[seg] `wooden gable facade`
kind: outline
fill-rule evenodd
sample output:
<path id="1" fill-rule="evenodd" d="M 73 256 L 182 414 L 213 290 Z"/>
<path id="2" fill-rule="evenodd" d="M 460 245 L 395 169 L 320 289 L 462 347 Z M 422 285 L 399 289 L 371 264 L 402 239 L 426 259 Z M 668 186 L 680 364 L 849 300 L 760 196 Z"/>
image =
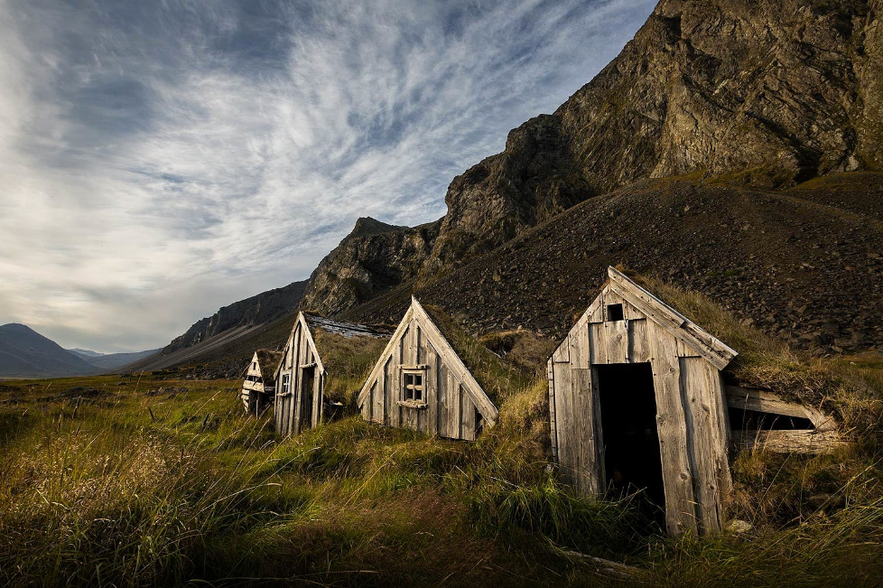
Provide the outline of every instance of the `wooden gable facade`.
<path id="1" fill-rule="evenodd" d="M 413 298 L 410 306 L 358 395 L 358 405 L 364 420 L 392 427 L 412 428 L 427 434 L 452 439 L 475 440 L 483 429 L 494 425 L 498 418 L 498 410 L 460 358 L 449 341 L 419 302 Z"/>
<path id="2" fill-rule="evenodd" d="M 282 354 L 262 349 L 256 351 L 247 369 L 240 395 L 246 411 L 251 414 L 260 415 L 273 404 L 275 393 L 275 372 Z"/>
<path id="3" fill-rule="evenodd" d="M 318 332 L 346 338 L 362 337 L 387 338 L 389 334 L 364 325 L 333 320 L 300 311 L 282 353 L 280 362 L 276 372 L 275 427 L 277 434 L 284 436 L 298 435 L 305 429 L 315 427 L 323 418 L 326 401 L 325 394 L 327 380 L 335 368 L 329 365 L 328 356 L 323 360 L 321 346 L 317 346 Z"/>
<path id="4" fill-rule="evenodd" d="M 721 371 L 736 356 L 735 352 L 611 266 L 605 286 L 548 362 L 552 451 L 562 476 L 584 494 L 599 494 L 614 488 L 623 491 L 646 488 L 651 499 L 664 508 L 666 528 L 674 535 L 693 530 L 704 534 L 721 529 L 723 501 L 731 486 L 728 458 L 729 426 Z"/>

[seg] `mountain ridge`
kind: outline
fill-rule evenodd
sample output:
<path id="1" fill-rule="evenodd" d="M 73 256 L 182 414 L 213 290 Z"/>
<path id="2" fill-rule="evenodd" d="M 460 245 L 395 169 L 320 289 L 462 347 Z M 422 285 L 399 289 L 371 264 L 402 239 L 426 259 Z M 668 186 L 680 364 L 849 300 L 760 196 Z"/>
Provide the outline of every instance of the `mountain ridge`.
<path id="1" fill-rule="evenodd" d="M 0 377 L 8 378 L 21 377 L 25 378 L 38 377 L 51 377 L 85 375 L 99 373 L 99 369 L 64 349 L 58 344 L 25 325 L 18 323 L 11 323 L 0 326 Z"/>

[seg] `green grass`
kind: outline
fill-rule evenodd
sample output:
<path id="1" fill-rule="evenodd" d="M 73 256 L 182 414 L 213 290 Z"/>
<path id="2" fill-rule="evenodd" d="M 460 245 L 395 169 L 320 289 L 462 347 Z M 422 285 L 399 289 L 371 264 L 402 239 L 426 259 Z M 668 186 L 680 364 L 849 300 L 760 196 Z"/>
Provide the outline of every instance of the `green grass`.
<path id="1" fill-rule="evenodd" d="M 880 400 L 883 396 L 883 359 L 873 356 L 811 361 L 742 324 L 705 298 L 653 283 L 656 292 L 741 352 L 732 377 L 833 406 L 856 442 L 834 455 L 806 456 L 743 452 L 731 460 L 735 485 L 728 514 L 751 523 L 752 529 L 743 535 L 667 538 L 642 513 L 639 496 L 612 503 L 579 497 L 559 482 L 549 463 L 548 401 L 541 363 L 554 343 L 521 331 L 489 335 L 481 346 L 466 336 L 456 344 L 499 402 L 500 420 L 474 443 L 448 441 L 366 423 L 354 414 L 282 442 L 273 435 L 270 422 L 245 415 L 238 397 L 239 381 L 177 379 L 173 376 L 100 377 L 32 382 L 3 382 L 0 400 L 0 585 L 31 586 L 295 585 L 344 586 L 589 586 L 618 584 L 585 554 L 631 564 L 645 586 L 872 586 L 883 573 L 883 505 Z M 370 362 L 354 353 L 339 392 L 352 393 Z"/>

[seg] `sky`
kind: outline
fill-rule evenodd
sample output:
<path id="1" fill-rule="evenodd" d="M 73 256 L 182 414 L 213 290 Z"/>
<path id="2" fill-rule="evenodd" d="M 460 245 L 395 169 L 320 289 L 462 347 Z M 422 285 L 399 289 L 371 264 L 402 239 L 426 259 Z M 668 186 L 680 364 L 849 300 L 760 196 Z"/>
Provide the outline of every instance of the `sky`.
<path id="1" fill-rule="evenodd" d="M 308 277 L 320 259 L 338 244 L 361 215 L 412 227 L 445 215 L 444 193 L 452 178 L 505 146 L 507 132 L 537 114 L 552 112 L 613 59 L 651 13 L 655 0 L 456 1 L 358 0 L 0 0 L 0 323 L 21 322 L 63 345 L 107 352 L 161 348 L 197 320 L 234 301 Z"/>

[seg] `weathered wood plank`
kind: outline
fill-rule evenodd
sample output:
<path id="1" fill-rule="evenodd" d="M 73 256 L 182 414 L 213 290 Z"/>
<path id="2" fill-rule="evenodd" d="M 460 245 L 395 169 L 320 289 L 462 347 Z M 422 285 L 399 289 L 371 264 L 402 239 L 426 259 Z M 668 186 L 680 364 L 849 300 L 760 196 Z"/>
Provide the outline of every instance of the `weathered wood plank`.
<path id="1" fill-rule="evenodd" d="M 439 410 L 440 406 L 438 388 L 438 357 L 435 350 L 425 338 L 421 340 L 421 354 L 420 361 L 424 362 L 428 367 L 425 373 L 424 390 L 425 397 L 427 404 L 427 409 L 421 417 L 420 430 L 429 435 L 438 435 Z"/>
<path id="2" fill-rule="evenodd" d="M 639 311 L 659 324 L 668 328 L 672 335 L 691 346 L 699 353 L 714 364 L 718 369 L 722 369 L 737 355 L 735 351 L 690 321 L 685 317 L 633 282 L 613 268 L 609 268 L 610 283 L 608 288 L 636 307 Z"/>
<path id="3" fill-rule="evenodd" d="M 677 341 L 677 349 L 678 357 L 684 358 L 691 357 L 702 357 L 702 355 L 693 348 L 685 343 L 685 342 L 679 339 Z"/>
<path id="4" fill-rule="evenodd" d="M 584 494 L 597 494 L 600 490 L 600 481 L 598 475 L 598 454 L 596 444 L 594 398 L 592 384 L 592 368 L 571 368 L 572 404 L 572 418 L 571 426 L 576 457 L 575 468 L 577 472 L 577 489 Z"/>
<path id="5" fill-rule="evenodd" d="M 833 417 L 822 412 L 812 407 L 787 401 L 772 393 L 765 391 L 734 386 L 726 386 L 725 390 L 728 405 L 734 408 L 799 418 L 809 419 L 817 430 L 836 430 L 836 422 Z"/>
<path id="6" fill-rule="evenodd" d="M 570 365 L 573 367 L 589 367 L 589 324 L 583 324 L 578 328 L 572 329 L 568 336 L 568 343 L 570 347 Z"/>
<path id="7" fill-rule="evenodd" d="M 556 400 L 554 374 L 554 363 L 551 358 L 547 363 L 547 370 L 548 392 L 550 416 L 550 432 L 551 450 L 553 463 L 559 463 L 558 448 L 558 433 L 556 419 L 556 410 L 555 406 Z"/>
<path id="8" fill-rule="evenodd" d="M 831 452 L 850 444 L 841 439 L 837 431 L 829 430 L 824 431 L 814 430 L 805 431 L 801 430 L 792 431 L 786 430 L 760 431 L 745 430 L 745 431 L 732 431 L 733 442 L 736 447 L 742 449 L 756 449 L 780 453 L 797 453 L 820 454 Z"/>
<path id="9" fill-rule="evenodd" d="M 448 438 L 456 438 L 459 432 L 459 404 L 457 396 L 454 389 L 456 385 L 456 381 L 442 358 L 441 360 L 440 380 L 442 404 L 441 407 L 440 436 Z"/>
<path id="10" fill-rule="evenodd" d="M 569 336 L 562 343 L 553 353 L 552 357 L 552 361 L 558 363 L 570 363 L 570 351 Z"/>
<path id="11" fill-rule="evenodd" d="M 608 363 L 607 358 L 607 354 L 606 331 L 603 323 L 601 324 L 592 324 L 590 328 L 589 338 L 590 352 L 590 360 L 592 365 L 603 365 Z"/>
<path id="12" fill-rule="evenodd" d="M 476 437 L 476 421 L 475 414 L 477 409 L 467 394 L 462 389 L 458 392 L 461 400 L 461 439 L 470 441 L 474 441 Z"/>
<path id="13" fill-rule="evenodd" d="M 680 358 L 680 369 L 681 385 L 689 409 L 686 413 L 687 432 L 694 478 L 694 492 L 697 505 L 696 511 L 700 533 L 713 533 L 720 531 L 722 504 L 719 485 L 718 456 L 720 449 L 716 435 L 717 430 L 715 426 L 716 412 L 714 393 L 714 386 L 708 376 L 706 368 L 709 364 L 704 358 Z"/>
<path id="14" fill-rule="evenodd" d="M 628 321 L 629 353 L 629 360 L 633 363 L 645 363 L 650 361 L 650 357 L 649 344 L 647 336 L 647 319 L 636 319 Z"/>
<path id="15" fill-rule="evenodd" d="M 687 443 L 687 425 L 681 387 L 679 363 L 675 340 L 666 329 L 654 323 L 649 323 L 648 327 L 657 407 L 657 419 L 665 493 L 666 520 L 668 532 L 674 536 L 696 528 L 695 496 L 693 489 L 693 475 Z"/>
<path id="16" fill-rule="evenodd" d="M 402 335 L 409 325 L 414 313 L 413 308 L 409 308 L 405 315 L 393 334 L 380 357 L 385 358 L 391 357 L 394 350 L 398 345 Z M 385 367 L 385 361 L 378 361 L 373 367 L 371 372 L 363 385 L 358 397 L 358 404 L 361 405 L 365 400 L 374 382 L 378 380 Z"/>
<path id="17" fill-rule="evenodd" d="M 595 298 L 588 308 L 586 312 L 583 316 L 588 323 L 602 323 L 604 320 L 603 291 L 602 289 L 602 294 Z"/>
<path id="18" fill-rule="evenodd" d="M 606 344 L 606 358 L 608 364 L 629 363 L 629 349 L 628 322 L 624 321 L 604 322 L 604 337 Z"/>
<path id="19" fill-rule="evenodd" d="M 555 403 L 556 420 L 558 432 L 558 452 L 560 471 L 566 483 L 576 485 L 578 481 L 577 469 L 578 465 L 578 457 L 572 449 L 573 444 L 577 442 L 573 425 L 571 370 L 568 364 L 553 363 L 554 377 L 554 385 L 556 390 Z"/>

